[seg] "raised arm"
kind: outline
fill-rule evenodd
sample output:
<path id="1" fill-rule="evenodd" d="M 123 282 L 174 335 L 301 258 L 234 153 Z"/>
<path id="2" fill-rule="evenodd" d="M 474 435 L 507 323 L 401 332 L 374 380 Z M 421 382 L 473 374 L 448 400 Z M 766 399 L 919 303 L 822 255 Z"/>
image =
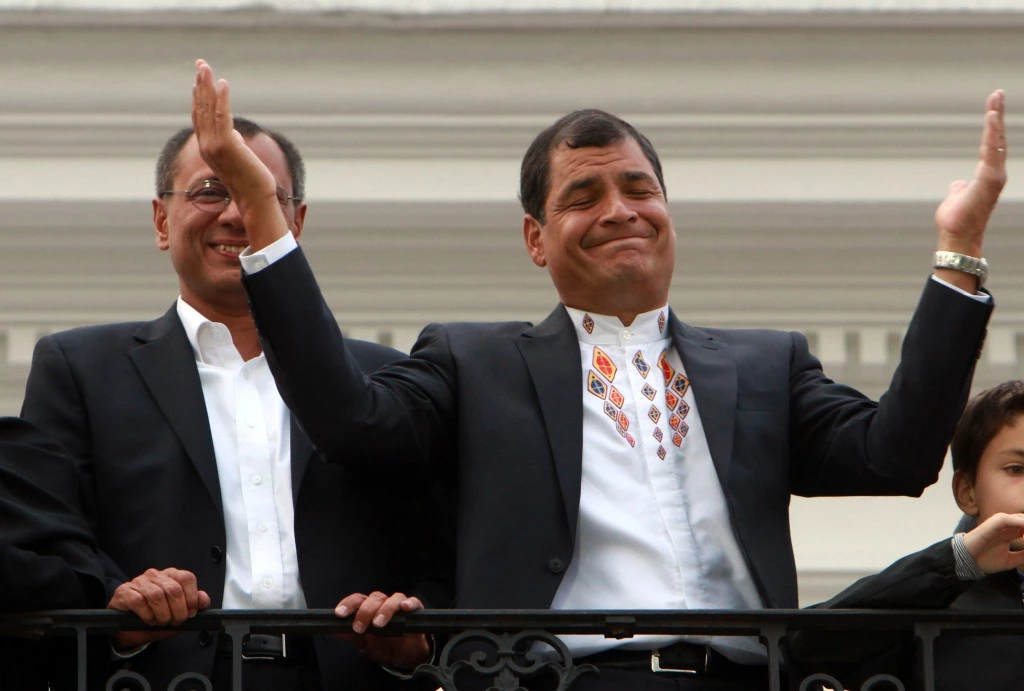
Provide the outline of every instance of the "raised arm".
<path id="1" fill-rule="evenodd" d="M 945 199 L 934 214 L 939 237 L 936 250 L 957 253 L 977 258 L 982 258 L 982 245 L 985 229 L 1007 179 L 1006 166 L 1007 153 L 1004 122 L 1005 96 L 1003 90 L 995 90 L 986 101 L 986 110 L 978 160 L 972 180 L 954 180 Z M 970 274 L 947 268 L 936 268 L 935 275 L 945 281 L 973 294 L 978 288 L 978 280 Z"/>
<path id="2" fill-rule="evenodd" d="M 196 61 L 196 76 L 193 90 L 192 119 L 201 155 L 217 176 L 227 187 L 242 217 L 252 251 L 259 251 L 290 232 L 277 196 L 277 184 L 271 172 L 245 143 L 242 137 L 233 127 L 229 88 L 227 81 L 222 79 L 215 83 L 212 67 L 201 59 Z"/>

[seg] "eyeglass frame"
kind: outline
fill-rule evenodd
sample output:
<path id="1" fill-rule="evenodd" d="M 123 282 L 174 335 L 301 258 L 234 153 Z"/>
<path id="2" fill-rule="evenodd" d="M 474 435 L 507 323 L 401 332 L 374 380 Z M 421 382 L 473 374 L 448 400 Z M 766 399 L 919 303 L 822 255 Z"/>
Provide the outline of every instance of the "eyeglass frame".
<path id="1" fill-rule="evenodd" d="M 230 205 L 232 198 L 223 182 L 218 179 L 204 179 L 194 182 L 187 190 L 162 190 L 157 192 L 158 197 L 162 197 L 173 194 L 184 194 L 187 201 L 200 211 L 207 213 L 220 213 Z M 214 183 L 225 188 L 225 196 L 221 205 L 206 207 L 197 202 L 199 190 L 211 188 Z M 280 184 L 276 186 L 278 200 L 283 209 L 289 200 L 297 203 L 302 201 L 301 197 L 288 195 L 286 191 Z"/>

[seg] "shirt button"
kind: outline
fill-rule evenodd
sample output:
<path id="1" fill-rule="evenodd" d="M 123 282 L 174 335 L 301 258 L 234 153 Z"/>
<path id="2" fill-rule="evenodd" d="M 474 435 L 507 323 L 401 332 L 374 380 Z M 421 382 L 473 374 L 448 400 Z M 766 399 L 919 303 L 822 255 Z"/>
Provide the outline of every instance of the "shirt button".
<path id="1" fill-rule="evenodd" d="M 262 477 L 261 476 L 257 474 L 252 477 L 252 484 L 256 485 L 260 485 L 262 481 Z"/>
<path id="2" fill-rule="evenodd" d="M 263 579 L 262 583 L 265 588 L 270 588 L 272 587 L 274 582 L 272 578 L 268 577 L 267 577 Z"/>
<path id="3" fill-rule="evenodd" d="M 257 527 L 259 531 L 264 533 L 268 531 L 268 527 L 267 524 L 263 523 L 258 523 Z"/>
<path id="4" fill-rule="evenodd" d="M 561 573 L 565 568 L 565 563 L 560 559 L 556 557 L 549 559 L 548 566 L 550 571 L 556 574 Z"/>
<path id="5" fill-rule="evenodd" d="M 248 417 L 246 420 L 246 425 L 250 428 L 254 428 L 256 423 L 255 424 L 255 419 L 252 417 Z"/>
<path id="6" fill-rule="evenodd" d="M 624 330 L 622 333 L 622 338 L 627 341 L 631 339 L 633 334 L 630 330 Z"/>

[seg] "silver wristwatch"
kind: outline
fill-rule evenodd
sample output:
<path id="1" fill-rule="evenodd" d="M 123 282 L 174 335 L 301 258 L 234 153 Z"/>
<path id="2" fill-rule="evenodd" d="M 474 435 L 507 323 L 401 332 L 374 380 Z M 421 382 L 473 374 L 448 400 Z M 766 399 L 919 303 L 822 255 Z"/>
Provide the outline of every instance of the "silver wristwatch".
<path id="1" fill-rule="evenodd" d="M 936 251 L 934 257 L 933 268 L 942 268 L 955 270 L 975 276 L 978 280 L 979 289 L 985 282 L 988 272 L 988 265 L 986 259 L 948 251 Z"/>

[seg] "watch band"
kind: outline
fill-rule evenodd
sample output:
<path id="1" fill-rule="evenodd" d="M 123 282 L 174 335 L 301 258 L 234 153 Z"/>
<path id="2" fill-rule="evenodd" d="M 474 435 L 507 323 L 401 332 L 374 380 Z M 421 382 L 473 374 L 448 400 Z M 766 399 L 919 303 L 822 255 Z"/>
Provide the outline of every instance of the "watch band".
<path id="1" fill-rule="evenodd" d="M 942 268 L 955 270 L 975 276 L 978 280 L 979 289 L 985 282 L 988 272 L 988 265 L 986 259 L 948 251 L 936 251 L 934 257 L 933 268 Z"/>

